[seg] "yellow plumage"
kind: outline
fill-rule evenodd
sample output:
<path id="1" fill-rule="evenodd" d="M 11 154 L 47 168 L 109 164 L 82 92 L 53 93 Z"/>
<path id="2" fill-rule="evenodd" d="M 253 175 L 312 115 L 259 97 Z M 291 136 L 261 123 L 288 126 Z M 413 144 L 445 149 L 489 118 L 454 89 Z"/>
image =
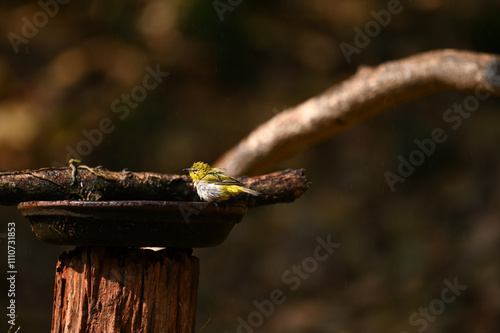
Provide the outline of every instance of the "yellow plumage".
<path id="1" fill-rule="evenodd" d="M 259 192 L 244 187 L 243 184 L 236 179 L 224 173 L 223 169 L 216 168 L 212 168 L 206 163 L 200 162 L 196 162 L 189 168 L 183 170 L 188 171 L 190 176 L 194 182 L 194 186 L 200 198 L 205 201 L 221 201 L 226 200 L 235 195 L 241 193 L 247 193 L 255 196 L 259 196 Z"/>

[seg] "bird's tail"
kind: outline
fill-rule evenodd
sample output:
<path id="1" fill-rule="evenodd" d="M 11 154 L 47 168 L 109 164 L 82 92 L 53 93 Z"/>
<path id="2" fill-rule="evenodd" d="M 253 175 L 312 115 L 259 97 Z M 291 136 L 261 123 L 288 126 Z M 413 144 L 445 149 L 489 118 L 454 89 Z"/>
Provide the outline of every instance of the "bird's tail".
<path id="1" fill-rule="evenodd" d="M 255 196 L 259 196 L 260 194 L 260 193 L 254 190 L 248 188 L 242 187 L 241 188 L 242 191 L 252 195 Z"/>

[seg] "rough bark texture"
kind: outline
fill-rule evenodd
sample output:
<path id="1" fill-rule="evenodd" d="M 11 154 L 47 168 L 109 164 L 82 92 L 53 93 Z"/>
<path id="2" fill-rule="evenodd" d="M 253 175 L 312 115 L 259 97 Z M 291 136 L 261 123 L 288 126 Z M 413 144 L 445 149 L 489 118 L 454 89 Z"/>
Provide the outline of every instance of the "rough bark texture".
<path id="1" fill-rule="evenodd" d="M 248 174 L 252 175 L 265 172 L 282 160 L 308 147 L 327 139 L 335 134 L 383 111 L 427 94 L 448 90 L 466 93 L 478 92 L 500 97 L 500 57 L 496 55 L 452 50 L 437 50 L 382 64 L 374 68 L 362 67 L 354 76 L 319 95 L 310 99 L 299 105 L 285 110 L 257 128 L 215 162 L 214 167 L 223 167 L 232 175 Z"/>
<path id="2" fill-rule="evenodd" d="M 52 325 L 52 333 L 142 332 L 167 332 L 188 333 L 195 332 L 196 297 L 199 271 L 199 260 L 183 250 L 171 250 L 155 251 L 124 248 L 104 248 L 80 247 L 68 253 L 63 253 L 59 259 L 56 270 Z"/>
<path id="3" fill-rule="evenodd" d="M 136 173 L 125 170 L 120 172 L 109 171 L 103 168 L 92 168 L 82 165 L 65 168 L 47 168 L 38 170 L 10 171 L 0 172 L 0 205 L 13 205 L 26 201 L 82 200 L 91 201 L 134 200 L 191 201 L 197 200 L 190 178 L 184 175 L 173 175 L 144 172 Z M 286 170 L 251 178 L 239 178 L 244 184 L 261 193 L 258 198 L 251 198 L 247 195 L 234 198 L 240 203 L 245 203 L 248 207 L 285 202 L 292 202 L 308 189 L 310 184 L 305 175 L 305 170 Z"/>

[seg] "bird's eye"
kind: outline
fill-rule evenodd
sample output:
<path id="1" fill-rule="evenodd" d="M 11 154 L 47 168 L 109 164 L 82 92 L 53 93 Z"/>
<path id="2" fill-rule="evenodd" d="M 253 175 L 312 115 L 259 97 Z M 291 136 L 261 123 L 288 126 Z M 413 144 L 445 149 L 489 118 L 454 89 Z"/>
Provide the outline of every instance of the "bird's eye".
<path id="1" fill-rule="evenodd" d="M 198 169 L 196 168 L 192 170 L 195 174 L 196 173 L 198 172 Z"/>

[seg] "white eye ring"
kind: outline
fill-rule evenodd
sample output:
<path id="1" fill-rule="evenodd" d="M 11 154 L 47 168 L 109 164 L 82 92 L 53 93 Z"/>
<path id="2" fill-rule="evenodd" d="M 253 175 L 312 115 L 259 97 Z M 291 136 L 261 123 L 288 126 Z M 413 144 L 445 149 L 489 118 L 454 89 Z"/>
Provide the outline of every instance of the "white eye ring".
<path id="1" fill-rule="evenodd" d="M 197 173 L 198 171 L 198 169 L 196 168 L 192 170 L 194 172 L 192 173 Z"/>

